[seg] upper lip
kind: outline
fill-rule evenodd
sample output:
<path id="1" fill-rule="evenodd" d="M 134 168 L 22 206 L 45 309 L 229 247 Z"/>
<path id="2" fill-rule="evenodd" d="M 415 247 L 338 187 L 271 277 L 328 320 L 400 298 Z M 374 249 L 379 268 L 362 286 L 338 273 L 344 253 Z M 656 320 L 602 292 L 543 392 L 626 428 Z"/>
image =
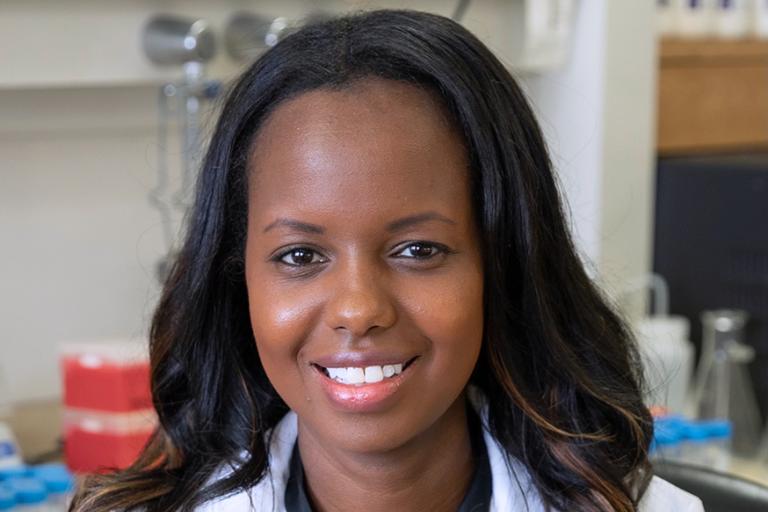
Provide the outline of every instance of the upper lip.
<path id="1" fill-rule="evenodd" d="M 416 357 L 412 354 L 403 354 L 388 352 L 365 351 L 367 352 L 349 352 L 332 354 L 313 359 L 310 363 L 327 368 L 359 367 L 378 366 L 404 364 Z"/>

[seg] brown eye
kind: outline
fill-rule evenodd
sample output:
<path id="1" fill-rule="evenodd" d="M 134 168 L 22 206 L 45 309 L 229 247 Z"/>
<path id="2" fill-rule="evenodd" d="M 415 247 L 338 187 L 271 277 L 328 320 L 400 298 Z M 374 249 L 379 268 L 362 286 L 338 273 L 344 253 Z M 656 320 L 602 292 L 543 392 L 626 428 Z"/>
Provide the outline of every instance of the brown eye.
<path id="1" fill-rule="evenodd" d="M 409 244 L 401 251 L 397 253 L 397 256 L 406 258 L 421 259 L 428 259 L 443 251 L 444 250 L 434 244 L 425 242 L 415 242 Z"/>
<path id="2" fill-rule="evenodd" d="M 303 247 L 299 247 L 290 250 L 287 252 L 280 255 L 279 260 L 284 263 L 291 266 L 304 266 L 316 263 L 319 263 L 324 261 L 317 252 L 311 249 Z"/>

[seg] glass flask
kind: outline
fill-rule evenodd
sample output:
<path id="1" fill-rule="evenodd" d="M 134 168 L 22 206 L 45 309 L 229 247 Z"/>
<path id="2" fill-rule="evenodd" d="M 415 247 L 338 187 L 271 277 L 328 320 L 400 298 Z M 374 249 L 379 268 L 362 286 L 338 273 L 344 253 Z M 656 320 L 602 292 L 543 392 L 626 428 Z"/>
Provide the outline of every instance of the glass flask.
<path id="1" fill-rule="evenodd" d="M 729 420 L 733 427 L 732 448 L 735 454 L 747 457 L 754 456 L 758 448 L 761 426 L 761 419 L 748 367 L 755 357 L 755 350 L 744 342 L 744 329 L 748 320 L 748 314 L 741 310 L 714 310 L 702 312 L 702 352 L 696 379 L 694 397 L 699 418 Z"/>

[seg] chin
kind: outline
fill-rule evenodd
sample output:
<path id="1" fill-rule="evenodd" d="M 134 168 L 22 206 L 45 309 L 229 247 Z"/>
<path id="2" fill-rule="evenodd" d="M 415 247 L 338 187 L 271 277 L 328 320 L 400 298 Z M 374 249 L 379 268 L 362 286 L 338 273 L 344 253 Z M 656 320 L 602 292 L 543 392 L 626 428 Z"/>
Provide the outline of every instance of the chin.
<path id="1" fill-rule="evenodd" d="M 430 436 L 436 433 L 435 429 L 450 422 L 456 411 L 461 411 L 463 418 L 463 393 L 455 402 L 435 407 L 431 411 L 425 407 L 425 402 L 421 402 L 418 406 L 401 408 L 374 414 L 342 414 L 331 412 L 322 418 L 303 418 L 299 411 L 299 421 L 309 428 L 311 436 L 328 448 L 338 449 L 345 452 L 370 455 L 385 454 L 405 448 L 410 444 L 422 442 L 423 436 Z"/>

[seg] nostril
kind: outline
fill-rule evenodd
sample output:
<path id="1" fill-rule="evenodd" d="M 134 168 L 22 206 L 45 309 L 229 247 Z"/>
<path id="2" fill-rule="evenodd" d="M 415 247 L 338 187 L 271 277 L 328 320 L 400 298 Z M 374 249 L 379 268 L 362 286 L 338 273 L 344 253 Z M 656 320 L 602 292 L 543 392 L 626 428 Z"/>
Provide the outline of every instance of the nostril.
<path id="1" fill-rule="evenodd" d="M 389 328 L 396 322 L 397 318 L 396 308 L 386 293 L 381 290 L 375 290 L 370 287 L 363 289 L 357 287 L 353 290 L 339 290 L 333 299 L 325 308 L 327 325 L 336 331 L 346 331 L 355 336 L 361 337 L 369 334 L 372 330 Z"/>

